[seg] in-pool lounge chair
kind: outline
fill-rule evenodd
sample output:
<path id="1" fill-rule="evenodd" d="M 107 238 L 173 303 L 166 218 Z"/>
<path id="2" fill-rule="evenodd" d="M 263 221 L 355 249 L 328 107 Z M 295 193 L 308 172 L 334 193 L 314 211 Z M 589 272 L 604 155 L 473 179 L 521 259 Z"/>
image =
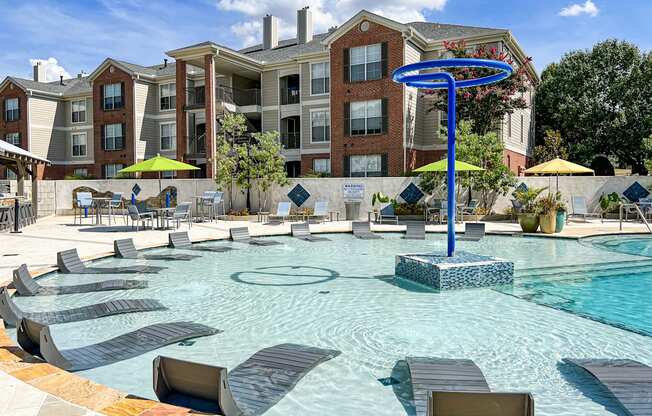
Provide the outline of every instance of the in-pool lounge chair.
<path id="1" fill-rule="evenodd" d="M 191 362 L 160 356 L 154 359 L 154 391 L 161 402 L 187 407 L 202 412 L 218 413 L 225 416 L 255 416 L 260 415 L 272 407 L 294 388 L 294 387 L 307 373 L 320 364 L 338 356 L 341 352 L 296 344 L 281 344 L 260 350 L 229 373 L 226 368 Z"/>
<path id="2" fill-rule="evenodd" d="M 402 237 L 405 239 L 412 239 L 425 240 L 425 223 L 420 221 L 410 221 L 406 223 L 406 227 L 407 226 L 405 235 Z"/>
<path id="3" fill-rule="evenodd" d="M 248 227 L 236 227 L 234 228 L 230 228 L 230 237 L 232 241 L 236 242 L 262 246 L 268 246 L 280 244 L 279 242 L 273 240 L 263 239 L 257 239 L 251 238 L 249 234 Z"/>
<path id="4" fill-rule="evenodd" d="M 81 321 L 94 319 L 121 314 L 141 312 L 145 312 L 168 309 L 157 301 L 152 299 L 130 299 L 109 301 L 91 305 L 65 310 L 45 312 L 24 312 L 14 303 L 6 288 L 0 288 L 0 316 L 6 324 L 17 326 L 23 317 L 48 325 Z"/>
<path id="5" fill-rule="evenodd" d="M 280 221 L 282 223 L 287 219 L 291 218 L 290 217 L 291 206 L 291 202 L 279 202 L 277 208 L 276 214 L 271 215 L 269 216 L 270 220 L 272 219 Z"/>
<path id="6" fill-rule="evenodd" d="M 573 196 L 571 199 L 572 213 L 570 213 L 568 217 L 581 217 L 586 222 L 587 217 L 600 218 L 601 221 L 603 221 L 603 214 L 600 212 L 589 212 L 586 198 L 582 196 Z"/>
<path id="7" fill-rule="evenodd" d="M 628 415 L 635 416 L 652 415 L 652 367 L 630 359 L 567 359 L 563 362 L 577 366 L 590 374 L 609 391 Z"/>
<path id="8" fill-rule="evenodd" d="M 190 240 L 187 232 L 175 232 L 173 233 L 169 233 L 169 247 L 177 249 L 181 249 L 197 251 L 210 252 L 225 252 L 233 249 L 232 247 L 224 246 L 205 246 L 193 245 Z"/>
<path id="9" fill-rule="evenodd" d="M 331 240 L 325 237 L 315 236 L 311 234 L 309 227 L 309 222 L 304 222 L 306 223 L 301 223 L 291 224 L 291 228 L 292 236 L 299 239 L 306 241 L 312 242 L 325 241 L 329 241 Z"/>
<path id="10" fill-rule="evenodd" d="M 455 238 L 460 241 L 478 241 L 482 239 L 485 235 L 485 223 L 465 223 L 465 231 L 463 235 Z"/>
<path id="11" fill-rule="evenodd" d="M 134 280 L 116 279 L 84 284 L 65 286 L 41 286 L 31 277 L 26 264 L 22 264 L 19 268 L 13 271 L 13 284 L 18 294 L 22 296 L 40 296 L 70 294 L 117 290 L 142 289 L 148 287 L 148 281 Z"/>
<path id="12" fill-rule="evenodd" d="M 452 359 L 429 357 L 406 357 L 412 384 L 416 416 L 534 416 L 534 401 L 529 393 L 492 393 L 481 371 L 472 360 L 464 359 Z M 482 409 L 481 413 L 477 413 L 478 409 Z M 517 406 L 513 402 L 521 404 Z"/>
<path id="13" fill-rule="evenodd" d="M 352 228 L 353 234 L 356 238 L 365 239 L 381 239 L 382 237 L 371 232 L 370 227 L 370 222 L 362 221 L 352 221 Z"/>
<path id="14" fill-rule="evenodd" d="M 214 335 L 222 331 L 202 324 L 190 322 L 176 322 L 155 324 L 143 327 L 139 329 L 96 344 L 65 350 L 59 350 L 53 340 L 48 326 L 23 317 L 18 327 L 17 334 L 18 343 L 24 350 L 32 355 L 39 356 L 52 365 L 68 371 L 77 371 L 95 368 L 126 360 L 171 344 L 194 338 Z"/>
<path id="15" fill-rule="evenodd" d="M 129 238 L 127 239 L 114 240 L 114 251 L 116 257 L 130 259 L 136 259 L 140 258 L 148 260 L 180 261 L 188 261 L 201 256 L 186 254 L 162 254 L 156 255 L 148 254 L 140 256 L 134 245 L 133 239 Z"/>
<path id="16" fill-rule="evenodd" d="M 155 266 L 137 265 L 121 267 L 87 267 L 81 260 L 76 249 L 62 251 L 57 253 L 57 265 L 61 273 L 90 274 L 121 274 L 144 273 L 157 273 L 166 268 Z"/>

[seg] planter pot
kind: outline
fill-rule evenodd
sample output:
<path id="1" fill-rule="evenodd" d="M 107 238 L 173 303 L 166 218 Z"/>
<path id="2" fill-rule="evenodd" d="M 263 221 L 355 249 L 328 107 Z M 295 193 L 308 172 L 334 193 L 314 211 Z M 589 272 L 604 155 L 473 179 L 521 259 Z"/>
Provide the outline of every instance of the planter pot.
<path id="1" fill-rule="evenodd" d="M 554 234 L 556 226 L 556 219 L 557 215 L 556 211 L 548 214 L 542 215 L 539 216 L 541 231 L 546 234 Z"/>
<path id="2" fill-rule="evenodd" d="M 520 214 L 518 218 L 519 219 L 519 223 L 521 227 L 523 232 L 528 233 L 535 233 L 539 226 L 539 216 L 535 214 Z"/>
<path id="3" fill-rule="evenodd" d="M 556 233 L 558 233 L 562 231 L 564 227 L 566 220 L 566 211 L 557 211 L 556 218 L 555 234 Z"/>

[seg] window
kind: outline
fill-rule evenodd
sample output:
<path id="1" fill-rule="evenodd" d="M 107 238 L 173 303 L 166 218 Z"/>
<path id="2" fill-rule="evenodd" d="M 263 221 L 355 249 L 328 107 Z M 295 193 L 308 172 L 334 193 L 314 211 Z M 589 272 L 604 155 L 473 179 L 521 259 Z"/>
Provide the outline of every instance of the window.
<path id="1" fill-rule="evenodd" d="M 5 141 L 15 146 L 20 147 L 21 143 L 20 137 L 20 133 L 7 133 L 5 137 Z"/>
<path id="2" fill-rule="evenodd" d="M 311 142 L 326 142 L 330 141 L 330 124 L 329 113 L 326 109 L 322 111 L 314 111 L 310 113 L 311 117 Z"/>
<path id="3" fill-rule="evenodd" d="M 86 122 L 86 100 L 80 100 L 76 101 L 72 101 L 71 105 L 72 107 L 72 123 L 82 123 Z"/>
<path id="4" fill-rule="evenodd" d="M 80 157 L 87 156 L 87 138 L 86 133 L 77 133 L 72 135 L 72 157 Z"/>
<path id="5" fill-rule="evenodd" d="M 311 64 L 311 95 L 326 94 L 329 92 L 330 73 L 328 62 L 321 63 Z"/>
<path id="6" fill-rule="evenodd" d="M 446 111 L 440 111 L 442 110 L 439 111 L 440 117 L 440 129 L 447 129 L 448 125 L 448 112 Z"/>
<path id="7" fill-rule="evenodd" d="M 109 124 L 104 126 L 104 138 L 103 142 L 104 150 L 112 151 L 113 150 L 119 150 L 124 148 L 123 124 Z"/>
<path id="8" fill-rule="evenodd" d="M 512 115 L 510 112 L 508 115 L 508 122 L 507 120 L 508 127 L 508 138 L 511 138 L 512 134 Z"/>
<path id="9" fill-rule="evenodd" d="M 15 121 L 19 120 L 20 115 L 19 104 L 19 98 L 11 98 L 5 100 L 5 109 L 4 113 L 5 121 Z"/>
<path id="10" fill-rule="evenodd" d="M 160 110 L 170 110 L 176 108 L 176 83 L 169 83 L 160 86 Z"/>
<path id="11" fill-rule="evenodd" d="M 117 173 L 124 168 L 124 164 L 106 164 L 108 165 L 104 165 L 104 177 L 108 179 L 111 178 L 115 177 L 119 174 Z"/>
<path id="12" fill-rule="evenodd" d="M 103 106 L 104 110 L 111 110 L 121 108 L 123 107 L 122 92 L 122 83 L 116 83 L 114 84 L 108 84 L 103 86 Z"/>
<path id="13" fill-rule="evenodd" d="M 381 155 L 363 155 L 359 156 L 350 156 L 350 173 L 352 177 L 382 176 L 382 159 Z"/>
<path id="14" fill-rule="evenodd" d="M 176 176 L 176 172 L 174 171 L 163 171 L 161 177 L 164 179 L 174 179 Z"/>
<path id="15" fill-rule="evenodd" d="M 73 171 L 73 175 L 79 177 L 88 177 L 88 172 L 87 168 L 75 168 Z"/>
<path id="16" fill-rule="evenodd" d="M 371 100 L 373 101 L 354 102 L 350 103 L 350 129 L 351 135 L 359 135 L 380 134 L 383 129 L 383 121 L 382 100 Z"/>
<path id="17" fill-rule="evenodd" d="M 160 150 L 172 150 L 176 148 L 176 123 L 165 123 L 160 125 Z"/>
<path id="18" fill-rule="evenodd" d="M 323 159 L 313 159 L 313 172 L 318 173 L 330 173 L 330 160 L 329 158 L 325 158 Z"/>
<path id="19" fill-rule="evenodd" d="M 522 113 L 520 116 L 520 142 L 523 143 L 524 139 L 525 126 L 524 121 L 524 116 Z"/>
<path id="20" fill-rule="evenodd" d="M 350 72 L 349 77 L 350 81 L 356 82 L 354 81 L 376 80 L 382 78 L 382 58 L 383 54 L 382 51 L 383 47 L 381 43 L 376 44 L 352 48 L 349 51 L 350 66 L 349 70 Z"/>

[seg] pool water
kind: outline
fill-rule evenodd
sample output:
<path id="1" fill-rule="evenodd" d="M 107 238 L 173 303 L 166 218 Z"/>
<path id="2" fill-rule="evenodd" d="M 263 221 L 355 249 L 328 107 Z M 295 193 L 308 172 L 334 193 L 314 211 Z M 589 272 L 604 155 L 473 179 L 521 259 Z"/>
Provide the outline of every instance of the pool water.
<path id="1" fill-rule="evenodd" d="M 97 320 L 52 326 L 53 338 L 62 349 L 88 345 L 149 324 L 168 321 L 192 320 L 224 330 L 223 334 L 197 339 L 189 346 L 173 345 L 123 362 L 78 373 L 84 377 L 136 395 L 154 398 L 151 376 L 152 359 L 160 354 L 233 368 L 261 348 L 285 342 L 299 343 L 340 350 L 342 355 L 315 368 L 266 415 L 413 415 L 402 359 L 409 355 L 472 359 L 479 365 L 493 391 L 529 391 L 534 394 L 538 415 L 619 415 L 617 406 L 591 379 L 577 370 L 559 364 L 564 357 L 630 358 L 648 363 L 652 352 L 652 339 L 639 331 L 625 330 L 581 315 L 601 314 L 624 326 L 652 322 L 647 300 L 648 274 L 629 274 L 614 263 L 643 264 L 649 258 L 614 252 L 568 240 L 489 236 L 478 242 L 458 242 L 458 249 L 513 260 L 520 276 L 510 288 L 474 289 L 439 293 L 393 277 L 395 254 L 445 250 L 445 235 L 429 235 L 426 241 L 403 240 L 399 234 L 384 234 L 384 240 L 357 240 L 349 234 L 331 234 L 331 242 L 310 243 L 286 237 L 273 237 L 284 244 L 267 248 L 222 242 L 208 244 L 231 244 L 239 250 L 222 253 L 207 253 L 189 262 L 150 261 L 146 263 L 169 267 L 158 274 L 137 276 L 150 282 L 149 289 L 16 299 L 16 303 L 26 311 L 56 310 L 116 299 L 133 298 L 156 298 L 170 310 L 108 317 Z M 605 278 L 566 280 L 562 278 L 581 264 L 595 265 L 609 261 L 618 275 Z M 106 276 L 61 275 L 54 273 L 39 281 L 43 284 L 71 284 L 103 280 Z M 96 262 L 98 266 L 135 264 L 145 261 L 107 259 Z M 388 386 L 378 381 L 393 376 L 400 383 Z M 577 309 L 554 306 L 567 301 L 574 301 Z M 166 253 L 169 249 L 156 249 L 151 253 Z"/>

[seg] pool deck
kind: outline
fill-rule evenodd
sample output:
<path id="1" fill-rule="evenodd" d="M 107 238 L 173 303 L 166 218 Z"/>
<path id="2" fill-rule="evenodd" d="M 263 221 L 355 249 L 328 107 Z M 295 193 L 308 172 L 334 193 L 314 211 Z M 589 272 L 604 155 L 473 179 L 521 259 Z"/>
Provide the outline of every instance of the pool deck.
<path id="1" fill-rule="evenodd" d="M 136 397 L 90 381 L 47 364 L 23 352 L 5 332 L 2 320 L 0 320 L 0 415 L 29 416 L 88 416 L 92 415 L 129 416 L 186 415 L 194 413 L 187 410 Z M 11 271 L 25 262 L 33 274 L 42 274 L 56 269 L 56 253 L 63 250 L 77 248 L 83 261 L 111 255 L 113 251 L 113 240 L 123 238 L 133 238 L 137 249 L 167 245 L 168 231 L 150 230 L 135 232 L 128 228 L 121 222 L 116 226 L 72 225 L 72 217 L 59 216 L 41 219 L 34 225 L 27 227 L 19 234 L 0 233 L 0 281 L 3 285 L 11 281 Z M 189 231 L 192 242 L 228 238 L 230 227 L 249 226 L 251 236 L 290 234 L 290 223 L 270 224 L 230 221 L 193 224 Z M 546 238 L 578 238 L 596 235 L 627 233 L 648 234 L 647 227 L 638 223 L 624 223 L 622 232 L 617 221 L 590 221 L 585 223 L 576 221 L 566 225 L 563 232 Z M 339 221 L 311 225 L 311 232 L 351 232 L 351 222 Z M 519 224 L 506 222 L 486 222 L 486 232 L 505 234 L 520 233 Z M 399 232 L 406 230 L 404 225 L 374 224 L 372 231 Z M 427 232 L 446 232 L 446 225 L 426 225 Z M 461 233 L 465 227 L 459 223 L 455 228 Z M 184 231 L 189 229 L 185 224 L 180 230 Z"/>

